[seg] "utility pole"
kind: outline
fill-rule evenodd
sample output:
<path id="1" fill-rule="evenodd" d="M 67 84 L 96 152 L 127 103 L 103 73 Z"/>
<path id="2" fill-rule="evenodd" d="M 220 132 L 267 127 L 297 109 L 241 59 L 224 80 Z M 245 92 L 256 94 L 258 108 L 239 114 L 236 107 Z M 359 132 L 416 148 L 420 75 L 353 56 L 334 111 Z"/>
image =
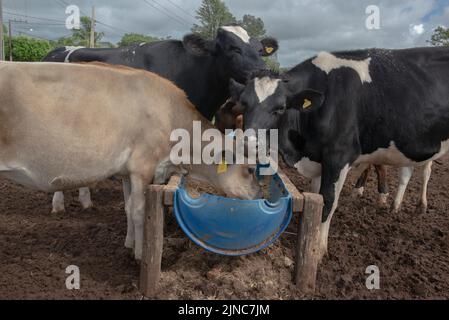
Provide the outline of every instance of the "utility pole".
<path id="1" fill-rule="evenodd" d="M 90 39 L 90 46 L 91 48 L 95 48 L 95 6 L 92 6 L 92 13 L 91 22 Z"/>
<path id="2" fill-rule="evenodd" d="M 12 61 L 13 61 L 13 54 L 12 49 L 13 51 L 12 44 L 12 24 L 10 18 L 9 21 L 8 28 L 9 36 L 9 40 L 8 38 L 9 46 L 9 60 Z"/>
<path id="3" fill-rule="evenodd" d="M 0 60 L 3 61 L 4 59 L 4 36 L 3 19 L 3 2 L 4 1 L 0 0 Z"/>

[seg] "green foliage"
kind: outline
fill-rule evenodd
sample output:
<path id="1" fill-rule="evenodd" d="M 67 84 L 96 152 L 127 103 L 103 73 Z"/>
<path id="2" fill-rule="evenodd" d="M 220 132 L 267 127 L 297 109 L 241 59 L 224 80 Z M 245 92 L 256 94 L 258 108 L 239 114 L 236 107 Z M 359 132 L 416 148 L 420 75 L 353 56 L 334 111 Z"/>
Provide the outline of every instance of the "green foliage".
<path id="1" fill-rule="evenodd" d="M 142 34 L 132 33 L 128 33 L 123 36 L 118 44 L 119 47 L 123 47 L 133 45 L 133 44 L 148 43 L 160 41 L 162 39 L 156 38 L 158 37 L 147 36 Z"/>
<path id="2" fill-rule="evenodd" d="M 263 59 L 268 67 L 270 69 L 277 72 L 281 72 L 282 71 L 279 62 L 270 57 L 263 57 Z"/>
<path id="3" fill-rule="evenodd" d="M 89 46 L 90 40 L 91 24 L 91 20 L 88 16 L 84 16 L 80 18 L 81 25 L 79 30 L 74 30 L 72 31 L 73 33 L 71 38 L 73 39 L 73 44 L 71 45 L 80 46 Z M 105 34 L 102 32 L 95 32 L 95 43 L 97 43 L 101 41 Z"/>
<path id="4" fill-rule="evenodd" d="M 52 47 L 49 41 L 37 39 L 25 36 L 19 36 L 15 37 L 12 37 L 12 45 L 13 49 L 12 51 L 13 61 L 27 61 L 32 62 L 37 61 L 41 61 L 47 54 L 52 48 Z M 8 61 L 9 59 L 9 46 L 7 45 L 5 47 L 5 56 Z M 9 40 L 7 36 L 5 43 L 8 44 Z"/>
<path id="5" fill-rule="evenodd" d="M 434 46 L 449 46 L 449 28 L 446 28 L 442 26 L 440 26 L 435 29 L 430 41 L 427 42 L 431 43 Z"/>
<path id="6" fill-rule="evenodd" d="M 76 46 L 76 42 L 74 38 L 72 37 L 63 37 L 56 40 L 54 40 L 50 42 L 52 46 L 53 47 L 55 48 L 67 46 Z"/>
<path id="7" fill-rule="evenodd" d="M 72 30 L 72 35 L 68 37 L 63 37 L 51 42 L 51 44 L 54 48 L 66 46 L 78 46 L 89 47 L 90 40 L 91 22 L 91 18 L 84 16 L 80 18 L 81 25 L 79 30 Z M 95 32 L 95 47 L 114 47 L 113 43 L 105 42 L 101 42 L 101 39 L 106 35 L 102 32 Z"/>
<path id="8" fill-rule="evenodd" d="M 220 0 L 203 0 L 201 7 L 197 11 L 197 18 L 200 24 L 194 24 L 191 31 L 200 35 L 205 39 L 211 39 L 215 38 L 217 31 L 221 26 L 236 23 L 237 21 L 228 8 L 224 2 Z"/>
<path id="9" fill-rule="evenodd" d="M 262 38 L 266 36 L 266 32 L 263 20 L 260 18 L 247 14 L 245 14 L 240 22 L 239 20 L 239 25 L 241 25 L 248 33 L 251 37 L 258 38 Z"/>

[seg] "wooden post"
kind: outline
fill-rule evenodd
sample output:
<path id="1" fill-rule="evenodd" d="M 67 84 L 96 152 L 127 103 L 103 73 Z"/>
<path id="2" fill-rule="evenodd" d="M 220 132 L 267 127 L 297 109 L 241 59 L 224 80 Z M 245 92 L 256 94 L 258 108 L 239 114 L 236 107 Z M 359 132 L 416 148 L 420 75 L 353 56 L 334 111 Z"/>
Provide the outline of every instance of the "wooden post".
<path id="1" fill-rule="evenodd" d="M 95 12 L 95 6 L 92 6 L 92 13 L 91 22 L 90 39 L 89 44 L 90 48 L 95 48 Z"/>
<path id="2" fill-rule="evenodd" d="M 4 48 L 4 33 L 3 22 L 4 24 L 3 15 L 3 2 L 4 1 L 0 0 L 0 60 L 2 60 L 3 62 L 5 55 Z"/>
<path id="3" fill-rule="evenodd" d="M 295 280 L 298 290 L 304 294 L 315 293 L 317 272 L 320 255 L 319 239 L 321 222 L 322 222 L 323 198 L 319 195 L 306 193 L 304 196 L 304 210 L 300 213 L 299 222 L 297 244 L 295 262 Z"/>
<path id="4" fill-rule="evenodd" d="M 13 57 L 12 36 L 12 23 L 10 19 L 9 21 L 9 29 L 8 27 L 9 37 L 8 41 L 9 43 L 9 61 L 13 61 Z"/>
<path id="5" fill-rule="evenodd" d="M 156 294 L 158 282 L 160 277 L 163 246 L 163 234 L 165 209 L 164 202 L 164 187 L 151 185 L 148 189 L 146 200 L 146 214 L 144 226 L 144 237 L 142 257 L 140 283 L 140 289 L 146 297 L 152 297 Z"/>

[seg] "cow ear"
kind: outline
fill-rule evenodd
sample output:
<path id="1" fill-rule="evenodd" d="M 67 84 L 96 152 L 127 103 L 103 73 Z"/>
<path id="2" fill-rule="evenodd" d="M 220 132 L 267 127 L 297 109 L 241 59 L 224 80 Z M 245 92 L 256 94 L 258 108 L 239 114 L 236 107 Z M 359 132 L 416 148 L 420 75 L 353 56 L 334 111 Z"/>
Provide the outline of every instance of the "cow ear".
<path id="1" fill-rule="evenodd" d="M 213 42 L 214 41 L 209 41 L 204 39 L 200 36 L 196 34 L 190 34 L 183 37 L 183 44 L 186 50 L 190 53 L 197 56 L 204 56 L 212 54 L 214 50 L 215 46 Z"/>
<path id="2" fill-rule="evenodd" d="M 267 57 L 272 55 L 277 52 L 277 51 L 279 47 L 278 42 L 276 39 L 272 38 L 264 38 L 266 39 L 262 39 L 261 42 L 263 47 L 263 51 L 262 56 Z"/>
<path id="3" fill-rule="evenodd" d="M 319 109 L 323 104 L 325 99 L 323 93 L 309 89 L 308 89 L 301 92 L 290 97 L 288 103 L 288 108 L 293 108 L 298 110 L 304 113 L 312 112 Z"/>
<path id="4" fill-rule="evenodd" d="M 231 79 L 229 85 L 229 89 L 231 97 L 233 101 L 239 101 L 240 97 L 242 94 L 246 86 L 238 82 L 233 79 Z"/>

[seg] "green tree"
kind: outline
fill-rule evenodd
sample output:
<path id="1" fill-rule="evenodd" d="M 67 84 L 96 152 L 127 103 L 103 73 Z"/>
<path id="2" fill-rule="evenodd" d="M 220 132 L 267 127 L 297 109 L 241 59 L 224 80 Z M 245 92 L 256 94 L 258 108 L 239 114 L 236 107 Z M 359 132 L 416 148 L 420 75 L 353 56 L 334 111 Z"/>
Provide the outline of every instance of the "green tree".
<path id="1" fill-rule="evenodd" d="M 80 18 L 81 25 L 79 30 L 74 29 L 72 32 L 73 32 L 72 36 L 74 44 L 74 45 L 79 46 L 89 46 L 90 41 L 91 25 L 91 20 L 88 16 L 84 16 Z M 105 34 L 102 32 L 95 32 L 95 43 L 97 43 L 101 41 Z"/>
<path id="2" fill-rule="evenodd" d="M 53 47 L 55 48 L 67 46 L 75 46 L 77 45 L 77 41 L 72 37 L 71 36 L 69 37 L 62 37 L 56 40 L 54 40 L 50 42 L 52 46 Z"/>
<path id="3" fill-rule="evenodd" d="M 449 28 L 446 28 L 442 26 L 440 26 L 435 29 L 430 41 L 427 42 L 431 43 L 434 46 L 449 46 Z"/>
<path id="4" fill-rule="evenodd" d="M 27 62 L 41 61 L 43 57 L 45 57 L 52 48 L 53 48 L 49 41 L 37 39 L 26 36 L 16 36 L 12 38 L 12 46 L 13 48 L 12 53 L 13 61 L 29 61 Z M 9 58 L 9 46 L 5 46 L 5 57 Z M 8 37 L 6 40 L 9 41 Z"/>
<path id="5" fill-rule="evenodd" d="M 158 38 L 151 36 L 147 36 L 142 34 L 132 33 L 126 33 L 121 39 L 118 43 L 118 46 L 121 47 L 129 46 L 134 44 L 147 43 L 156 42 L 162 40 Z"/>
<path id="6" fill-rule="evenodd" d="M 236 19 L 229 10 L 225 3 L 221 0 L 203 0 L 202 4 L 197 11 L 197 18 L 200 24 L 194 24 L 191 31 L 200 35 L 206 39 L 211 39 L 215 38 L 217 31 L 220 26 L 236 23 Z"/>
<path id="7" fill-rule="evenodd" d="M 270 69 L 277 72 L 282 72 L 281 67 L 279 62 L 270 57 L 263 57 L 263 59 L 268 67 Z"/>
<path id="8" fill-rule="evenodd" d="M 262 38 L 266 36 L 266 32 L 263 20 L 260 18 L 247 14 L 245 15 L 244 15 L 242 19 L 239 23 L 248 33 L 251 37 L 258 38 Z"/>

